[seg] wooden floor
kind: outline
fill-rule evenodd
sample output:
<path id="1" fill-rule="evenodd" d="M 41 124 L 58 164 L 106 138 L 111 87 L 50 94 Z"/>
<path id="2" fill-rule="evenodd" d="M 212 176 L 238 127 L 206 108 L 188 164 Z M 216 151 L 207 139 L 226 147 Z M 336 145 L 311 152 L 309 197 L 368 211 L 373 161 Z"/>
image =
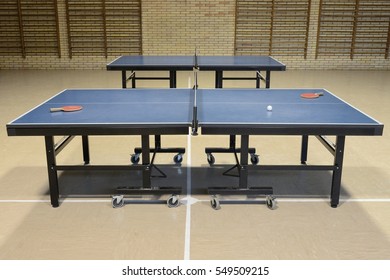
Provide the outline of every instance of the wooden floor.
<path id="1" fill-rule="evenodd" d="M 223 204 L 220 211 L 211 210 L 208 196 L 201 192 L 210 184 L 231 185 L 238 183 L 235 177 L 221 177 L 222 169 L 234 161 L 232 155 L 216 155 L 217 163 L 225 166 L 208 168 L 204 148 L 210 146 L 226 146 L 229 140 L 223 136 L 170 136 L 163 137 L 163 146 L 184 146 L 187 150 L 181 167 L 171 164 L 173 155 L 159 155 L 157 161 L 168 175 L 169 179 L 155 179 L 156 183 L 181 185 L 192 194 L 181 196 L 182 206 L 170 209 L 162 203 L 154 203 L 156 198 L 132 198 L 141 203 L 128 204 L 118 209 L 112 209 L 110 198 L 117 186 L 133 185 L 139 182 L 139 174 L 118 172 L 64 172 L 60 174 L 61 206 L 57 208 L 50 207 L 43 137 L 8 137 L 5 127 L 7 123 L 65 88 L 120 88 L 120 72 L 94 71 L 0 70 L 0 118 L 1 122 L 0 193 L 0 259 L 245 259 L 390 259 L 390 134 L 387 126 L 390 122 L 390 72 L 330 71 L 291 71 L 272 73 L 271 88 L 304 87 L 323 87 L 385 124 L 384 135 L 376 137 L 347 137 L 340 206 L 336 209 L 329 207 L 329 199 L 331 175 L 327 172 L 257 172 L 251 175 L 250 184 L 273 186 L 278 203 L 277 210 L 269 210 L 260 199 L 255 203 Z M 273 137 L 259 136 L 251 138 L 251 146 L 256 147 L 260 156 L 260 164 L 295 163 L 299 161 L 300 137 Z M 95 163 L 112 163 L 127 164 L 133 148 L 141 143 L 139 137 L 91 137 L 91 160 Z M 328 163 L 332 160 L 327 151 L 313 138 L 309 144 L 309 163 Z M 75 139 L 59 157 L 59 161 L 66 163 L 82 163 L 80 139 Z M 213 73 L 200 72 L 199 87 L 213 87 Z M 167 87 L 167 81 L 143 82 L 138 83 L 140 87 Z M 178 87 L 187 87 L 190 73 L 178 73 Z M 226 82 L 225 87 L 253 87 L 252 82 L 231 82 Z"/>

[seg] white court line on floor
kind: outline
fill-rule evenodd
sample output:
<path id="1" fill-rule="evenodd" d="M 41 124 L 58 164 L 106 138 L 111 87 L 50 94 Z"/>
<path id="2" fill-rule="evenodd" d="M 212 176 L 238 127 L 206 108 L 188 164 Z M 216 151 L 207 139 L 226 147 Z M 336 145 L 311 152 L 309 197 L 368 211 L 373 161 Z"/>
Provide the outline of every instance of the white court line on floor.
<path id="1" fill-rule="evenodd" d="M 191 138 L 192 136 L 190 132 L 187 136 L 187 178 L 186 182 L 187 190 L 186 202 L 187 200 L 186 207 L 186 217 L 185 230 L 184 251 L 184 260 L 190 260 L 190 241 L 191 233 L 190 235 L 191 229 L 191 203 L 192 205 L 191 196 L 191 178 L 192 180 L 191 171 Z"/>

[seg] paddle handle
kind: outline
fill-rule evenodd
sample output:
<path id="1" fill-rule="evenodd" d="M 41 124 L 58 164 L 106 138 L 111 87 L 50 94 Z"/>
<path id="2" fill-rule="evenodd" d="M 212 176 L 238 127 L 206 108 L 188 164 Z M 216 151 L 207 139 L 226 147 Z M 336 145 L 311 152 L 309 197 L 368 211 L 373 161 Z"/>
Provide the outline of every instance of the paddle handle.
<path id="1" fill-rule="evenodd" d="M 61 106 L 60 108 L 50 108 L 50 112 L 57 112 L 62 111 L 62 110 Z"/>

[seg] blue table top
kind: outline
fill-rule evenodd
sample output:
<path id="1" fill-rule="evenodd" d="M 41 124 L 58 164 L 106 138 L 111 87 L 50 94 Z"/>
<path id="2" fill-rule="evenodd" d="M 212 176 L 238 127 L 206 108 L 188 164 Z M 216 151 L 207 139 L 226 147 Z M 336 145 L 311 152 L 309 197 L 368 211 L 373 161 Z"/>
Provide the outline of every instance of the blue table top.
<path id="1" fill-rule="evenodd" d="M 68 89 L 58 94 L 12 122 L 15 125 L 22 125 L 29 124 L 33 125 L 50 126 L 56 125 L 61 126 L 82 124 L 101 125 L 113 125 L 117 124 L 130 125 L 139 125 L 152 124 L 167 125 L 184 124 L 188 126 L 192 122 L 191 95 L 191 89 L 161 89 L 157 90 L 147 89 Z M 50 112 L 50 108 L 56 108 L 70 105 L 80 105 L 84 108 L 80 111 L 70 112 Z"/>
<path id="2" fill-rule="evenodd" d="M 364 129 L 375 128 L 374 134 L 381 134 L 383 129 L 382 124 L 326 90 L 322 89 L 200 89 L 196 92 L 198 112 L 198 122 L 200 127 L 224 127 L 228 133 L 229 128 L 254 128 L 259 132 L 263 128 L 271 127 L 278 131 L 287 128 L 342 128 L 355 129 L 358 134 L 365 134 Z M 73 89 L 65 90 L 8 124 L 7 128 L 16 129 L 20 127 L 41 128 L 89 126 L 112 127 L 118 126 L 125 127 L 140 127 L 152 125 L 164 128 L 170 126 L 190 127 L 193 119 L 194 91 L 190 89 Z M 84 109 L 74 112 L 50 112 L 50 108 L 66 106 L 67 105 L 81 105 Z M 304 99 L 299 94 L 308 92 L 322 92 L 324 96 L 314 99 Z M 267 110 L 268 105 L 272 105 L 272 111 Z"/>
<path id="3" fill-rule="evenodd" d="M 122 56 L 107 64 L 107 70 L 192 70 L 195 64 L 194 56 Z M 197 64 L 201 70 L 276 70 L 281 71 L 285 70 L 286 66 L 272 57 L 268 56 L 197 56 Z"/>
<path id="4" fill-rule="evenodd" d="M 198 97 L 199 110 L 198 115 L 200 125 L 209 124 L 221 125 L 224 124 L 261 125 L 274 124 L 312 124 L 341 125 L 345 124 L 368 125 L 379 123 L 377 121 L 350 105 L 331 93 L 324 89 L 264 89 L 260 90 L 244 89 L 239 90 L 233 89 L 214 89 L 212 90 L 199 90 Z M 303 93 L 319 93 L 320 91 L 324 95 L 314 99 L 306 99 L 299 96 Z M 272 111 L 267 110 L 268 105 L 272 105 Z"/>

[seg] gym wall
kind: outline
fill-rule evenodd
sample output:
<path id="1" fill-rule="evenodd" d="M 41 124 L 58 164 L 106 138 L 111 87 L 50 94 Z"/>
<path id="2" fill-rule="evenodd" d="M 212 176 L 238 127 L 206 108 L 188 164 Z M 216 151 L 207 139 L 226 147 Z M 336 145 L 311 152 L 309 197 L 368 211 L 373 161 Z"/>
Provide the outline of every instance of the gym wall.
<path id="1" fill-rule="evenodd" d="M 52 0 L 44 1 L 22 0 L 5 0 L 0 2 L 0 69 L 105 69 L 105 64 L 120 55 L 193 55 L 196 46 L 199 55 L 270 55 L 282 61 L 291 69 L 390 70 L 389 50 L 390 38 L 390 1 L 386 0 L 196 0 L 92 0 L 88 1 L 76 0 Z"/>

